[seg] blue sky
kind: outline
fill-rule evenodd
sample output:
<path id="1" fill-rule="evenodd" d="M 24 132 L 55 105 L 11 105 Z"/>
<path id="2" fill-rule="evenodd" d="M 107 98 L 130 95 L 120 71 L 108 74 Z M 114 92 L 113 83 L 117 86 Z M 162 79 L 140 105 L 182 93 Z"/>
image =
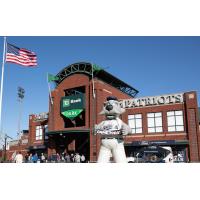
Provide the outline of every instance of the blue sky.
<path id="1" fill-rule="evenodd" d="M 49 37 L 41 37 L 37 36 L 31 37 L 16 37 L 8 37 L 6 41 L 19 47 L 26 48 L 35 52 L 38 58 L 38 66 L 35 68 L 28 68 L 18 65 L 10 63 L 6 63 L 5 67 L 2 120 L 3 126 L 3 131 L 12 137 L 16 137 L 18 125 L 19 108 L 19 104 L 17 100 L 17 87 L 20 86 L 26 90 L 23 106 L 23 112 L 21 126 L 22 129 L 28 129 L 28 117 L 31 113 L 35 114 L 48 111 L 48 89 L 46 79 L 46 73 L 56 74 L 65 67 L 73 63 L 81 61 L 93 62 L 104 68 L 109 72 L 135 88 L 139 91 L 138 97 L 145 96 L 150 96 L 182 92 L 194 90 L 198 92 L 198 99 L 200 99 L 200 77 L 200 37 L 107 37 Z M 2 64 L 3 37 L 0 37 L 0 58 Z"/>

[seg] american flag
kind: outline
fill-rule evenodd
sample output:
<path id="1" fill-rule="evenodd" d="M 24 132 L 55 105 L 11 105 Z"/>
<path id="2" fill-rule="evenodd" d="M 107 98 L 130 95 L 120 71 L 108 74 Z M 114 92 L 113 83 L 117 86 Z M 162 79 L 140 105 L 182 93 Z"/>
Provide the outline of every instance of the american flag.
<path id="1" fill-rule="evenodd" d="M 6 58 L 6 62 L 10 62 L 18 64 L 24 66 L 36 66 L 37 64 L 37 57 L 35 53 L 23 48 L 20 48 L 8 43 L 7 44 L 7 49 Z"/>

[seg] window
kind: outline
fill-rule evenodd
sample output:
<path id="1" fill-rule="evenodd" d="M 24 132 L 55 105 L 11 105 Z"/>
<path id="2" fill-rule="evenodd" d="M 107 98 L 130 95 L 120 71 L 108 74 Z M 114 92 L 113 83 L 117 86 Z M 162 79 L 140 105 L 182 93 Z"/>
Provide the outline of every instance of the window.
<path id="1" fill-rule="evenodd" d="M 142 133 L 142 115 L 140 114 L 136 114 L 134 115 L 128 115 L 128 123 L 131 129 L 133 134 L 138 133 Z"/>
<path id="2" fill-rule="evenodd" d="M 162 113 L 160 112 L 156 112 L 158 113 L 149 113 L 147 114 L 148 126 L 148 132 L 151 133 L 163 132 L 162 121 Z"/>
<path id="3" fill-rule="evenodd" d="M 169 111 L 171 112 L 167 112 L 167 116 L 168 128 L 168 132 L 171 132 L 184 131 L 183 116 L 183 111 Z"/>
<path id="4" fill-rule="evenodd" d="M 85 94 L 85 86 L 80 86 L 82 87 L 78 87 L 64 90 L 65 94 L 65 96 L 70 96 L 80 94 Z"/>
<path id="5" fill-rule="evenodd" d="M 42 140 L 43 131 L 42 126 L 36 126 L 36 140 Z"/>

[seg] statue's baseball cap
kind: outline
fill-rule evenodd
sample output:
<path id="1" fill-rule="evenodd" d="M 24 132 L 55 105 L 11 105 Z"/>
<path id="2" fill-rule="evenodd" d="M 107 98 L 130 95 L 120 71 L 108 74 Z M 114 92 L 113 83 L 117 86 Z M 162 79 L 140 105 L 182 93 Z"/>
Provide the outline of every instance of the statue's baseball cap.
<path id="1" fill-rule="evenodd" d="M 113 96 L 108 96 L 107 99 L 107 101 L 112 100 L 118 101 L 117 97 Z"/>

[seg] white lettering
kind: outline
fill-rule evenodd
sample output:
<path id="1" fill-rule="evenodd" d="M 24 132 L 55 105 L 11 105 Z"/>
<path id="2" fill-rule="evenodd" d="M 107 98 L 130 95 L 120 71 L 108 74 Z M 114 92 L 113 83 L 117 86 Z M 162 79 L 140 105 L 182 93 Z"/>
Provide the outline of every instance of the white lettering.
<path id="1" fill-rule="evenodd" d="M 81 101 L 80 97 L 79 99 L 75 99 L 74 101 L 74 99 L 70 100 L 70 102 L 71 104 L 81 102 Z"/>
<path id="2" fill-rule="evenodd" d="M 183 95 L 177 95 L 175 98 L 175 102 L 178 103 L 183 102 Z"/>
<path id="3" fill-rule="evenodd" d="M 35 115 L 35 120 L 44 120 L 48 118 L 48 113 L 41 113 L 37 115 Z"/>
<path id="4" fill-rule="evenodd" d="M 183 103 L 184 101 L 183 97 L 183 93 L 179 94 L 165 95 L 160 96 L 150 97 L 146 97 L 134 99 L 125 99 L 120 101 L 120 104 L 122 108 L 130 108 L 141 107 L 157 105 L 163 105 L 177 103 Z"/>

